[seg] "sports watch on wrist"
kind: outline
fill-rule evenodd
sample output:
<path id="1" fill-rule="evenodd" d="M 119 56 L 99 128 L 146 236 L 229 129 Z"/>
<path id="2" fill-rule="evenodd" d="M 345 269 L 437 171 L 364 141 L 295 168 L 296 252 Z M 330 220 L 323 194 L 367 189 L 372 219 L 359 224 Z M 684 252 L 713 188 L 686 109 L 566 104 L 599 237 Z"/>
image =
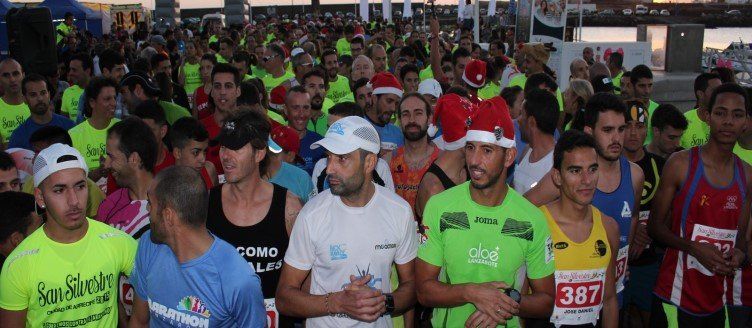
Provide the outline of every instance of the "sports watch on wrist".
<path id="1" fill-rule="evenodd" d="M 386 310 L 385 314 L 387 315 L 391 315 L 395 309 L 395 305 L 393 295 L 391 294 L 384 294 L 385 296 L 385 306 Z"/>

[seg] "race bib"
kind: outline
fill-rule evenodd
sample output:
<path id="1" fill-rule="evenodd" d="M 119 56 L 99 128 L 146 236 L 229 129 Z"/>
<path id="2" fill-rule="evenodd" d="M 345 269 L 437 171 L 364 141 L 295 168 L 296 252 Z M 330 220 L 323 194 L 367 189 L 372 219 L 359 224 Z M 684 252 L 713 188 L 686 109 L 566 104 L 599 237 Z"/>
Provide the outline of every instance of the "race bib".
<path id="1" fill-rule="evenodd" d="M 125 310 L 126 315 L 130 317 L 132 314 L 132 309 L 134 297 L 134 292 L 133 286 L 129 283 L 129 279 L 125 276 L 121 275 L 119 279 L 119 300 L 123 306 Z"/>
<path id="2" fill-rule="evenodd" d="M 267 299 L 264 299 L 265 309 L 266 307 L 267 321 L 267 328 L 277 328 L 279 325 L 279 314 L 276 308 L 275 298 L 271 298 Z"/>
<path id="3" fill-rule="evenodd" d="M 219 176 L 218 174 L 218 182 L 219 184 L 223 184 L 226 183 L 226 178 L 224 174 L 220 174 Z"/>
<path id="4" fill-rule="evenodd" d="M 605 269 L 593 269 L 595 270 L 559 271 L 555 271 L 556 293 L 555 306 L 551 317 L 551 321 L 555 326 L 566 325 L 571 325 L 596 324 L 602 306 L 606 271 Z"/>
<path id="5" fill-rule="evenodd" d="M 627 261 L 628 257 L 629 245 L 625 245 L 619 249 L 616 262 L 615 274 L 616 282 L 616 292 L 619 293 L 624 289 L 624 280 L 627 267 Z"/>
<path id="6" fill-rule="evenodd" d="M 691 240 L 703 243 L 707 243 L 715 246 L 720 252 L 725 253 L 729 252 L 734 248 L 737 230 L 721 229 L 699 224 L 695 224 L 692 233 Z M 700 263 L 697 259 L 690 255 L 687 255 L 687 265 L 688 269 L 695 269 L 707 276 L 713 276 L 714 274 Z"/>

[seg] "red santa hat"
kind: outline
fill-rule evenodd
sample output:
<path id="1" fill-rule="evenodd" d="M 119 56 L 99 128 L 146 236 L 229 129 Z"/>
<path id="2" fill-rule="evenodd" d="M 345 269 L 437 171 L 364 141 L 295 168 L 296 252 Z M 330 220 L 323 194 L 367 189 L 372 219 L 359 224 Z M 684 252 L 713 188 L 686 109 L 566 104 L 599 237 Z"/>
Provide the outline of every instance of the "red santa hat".
<path id="1" fill-rule="evenodd" d="M 479 60 L 474 59 L 469 62 L 465 67 L 462 77 L 463 81 L 472 87 L 480 89 L 484 86 L 486 77 L 486 62 Z"/>
<path id="2" fill-rule="evenodd" d="M 270 95 L 269 106 L 273 109 L 281 112 L 284 105 L 285 104 L 286 90 L 283 85 L 279 85 L 271 90 Z"/>
<path id="3" fill-rule="evenodd" d="M 478 109 L 473 116 L 470 126 L 467 132 L 466 141 L 484 142 L 494 144 L 506 148 L 510 148 L 515 147 L 514 133 L 514 126 L 505 100 L 499 96 L 481 102 Z"/>
<path id="4" fill-rule="evenodd" d="M 438 130 L 438 125 L 442 128 L 443 149 L 448 150 L 456 150 L 464 147 L 466 134 L 470 121 L 471 115 L 476 111 L 477 107 L 468 100 L 456 94 L 448 94 L 439 98 L 436 105 L 432 124 L 429 125 L 428 133 L 432 138 Z"/>
<path id="5" fill-rule="evenodd" d="M 388 72 L 382 72 L 374 75 L 370 81 L 370 83 L 373 89 L 372 95 L 387 94 L 392 94 L 396 95 L 401 98 L 403 94 L 403 89 L 398 79 L 392 74 Z"/>

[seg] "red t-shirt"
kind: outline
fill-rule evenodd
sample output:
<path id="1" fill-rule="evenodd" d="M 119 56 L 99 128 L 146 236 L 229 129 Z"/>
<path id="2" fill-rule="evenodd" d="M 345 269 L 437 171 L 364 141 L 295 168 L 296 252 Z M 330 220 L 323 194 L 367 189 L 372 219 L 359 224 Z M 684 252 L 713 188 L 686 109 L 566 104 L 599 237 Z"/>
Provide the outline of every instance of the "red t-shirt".
<path id="1" fill-rule="evenodd" d="M 193 98 L 197 111 L 199 120 L 204 119 L 202 118 L 209 117 L 213 113 L 213 109 L 209 100 L 209 95 L 205 91 L 203 86 L 200 86 L 194 91 Z"/>
<path id="2" fill-rule="evenodd" d="M 221 127 L 216 123 L 213 114 L 200 120 L 201 123 L 207 131 L 209 135 L 210 141 L 217 137 L 221 130 Z M 207 150 L 206 160 L 214 164 L 218 174 L 220 175 L 223 174 L 223 170 L 219 156 L 219 146 L 217 145 L 212 146 L 210 145 Z"/>

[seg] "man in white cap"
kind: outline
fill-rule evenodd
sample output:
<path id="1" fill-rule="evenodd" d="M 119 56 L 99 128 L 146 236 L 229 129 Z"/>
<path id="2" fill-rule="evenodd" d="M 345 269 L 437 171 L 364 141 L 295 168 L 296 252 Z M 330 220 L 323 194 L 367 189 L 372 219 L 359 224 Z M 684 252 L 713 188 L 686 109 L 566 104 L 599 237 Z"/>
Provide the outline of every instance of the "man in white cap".
<path id="1" fill-rule="evenodd" d="M 551 236 L 546 220 L 541 211 L 506 184 L 508 168 L 513 164 L 516 153 L 512 120 L 503 101 L 484 101 L 474 115 L 466 136 L 465 155 L 470 180 L 431 198 L 423 213 L 423 223 L 426 227 L 416 264 L 416 288 L 422 305 L 434 307 L 432 322 L 435 326 L 458 327 L 495 327 L 499 325 L 510 327 L 520 327 L 518 317 L 533 318 L 549 318 L 554 302 L 554 266 Z M 513 287 L 520 284 L 518 270 L 524 266 L 531 291 L 522 295 Z"/>
<path id="2" fill-rule="evenodd" d="M 3 266 L 0 277 L 0 327 L 28 327 L 61 326 L 83 321 L 94 326 L 114 327 L 118 325 L 118 279 L 121 274 L 130 275 L 133 268 L 137 245 L 134 239 L 124 232 L 86 217 L 88 193 L 86 177 L 88 170 L 85 160 L 75 148 L 61 144 L 54 144 L 38 153 L 33 166 L 36 205 L 46 210 L 47 222 L 25 239 L 8 257 Z"/>
<path id="3" fill-rule="evenodd" d="M 379 134 L 382 149 L 380 157 L 389 162 L 392 152 L 404 144 L 402 133 L 398 127 L 391 123 L 392 119 L 403 94 L 403 89 L 399 81 L 393 74 L 387 72 L 378 73 L 371 79 L 370 83 L 372 87 L 372 109 L 365 112 L 365 118 L 370 121 Z"/>
<path id="4" fill-rule="evenodd" d="M 292 233 L 276 295 L 277 307 L 282 314 L 309 319 L 305 322 L 308 327 L 331 327 L 365 325 L 367 321 L 377 327 L 392 327 L 391 315 L 401 314 L 415 304 L 413 276 L 413 264 L 417 249 L 416 225 L 409 204 L 392 192 L 372 182 L 371 178 L 381 149 L 378 134 L 371 124 L 361 117 L 349 116 L 335 122 L 327 132 L 325 138 L 311 146 L 327 149 L 330 188 L 309 201 L 300 212 Z M 393 263 L 396 267 L 400 286 L 392 292 L 390 277 Z M 303 284 L 310 272 L 310 290 L 304 290 Z"/>
<path id="5" fill-rule="evenodd" d="M 424 96 L 427 99 L 433 108 L 443 93 L 440 83 L 436 80 L 432 78 L 427 78 L 429 79 L 424 80 L 419 84 L 418 89 L 418 93 Z"/>

